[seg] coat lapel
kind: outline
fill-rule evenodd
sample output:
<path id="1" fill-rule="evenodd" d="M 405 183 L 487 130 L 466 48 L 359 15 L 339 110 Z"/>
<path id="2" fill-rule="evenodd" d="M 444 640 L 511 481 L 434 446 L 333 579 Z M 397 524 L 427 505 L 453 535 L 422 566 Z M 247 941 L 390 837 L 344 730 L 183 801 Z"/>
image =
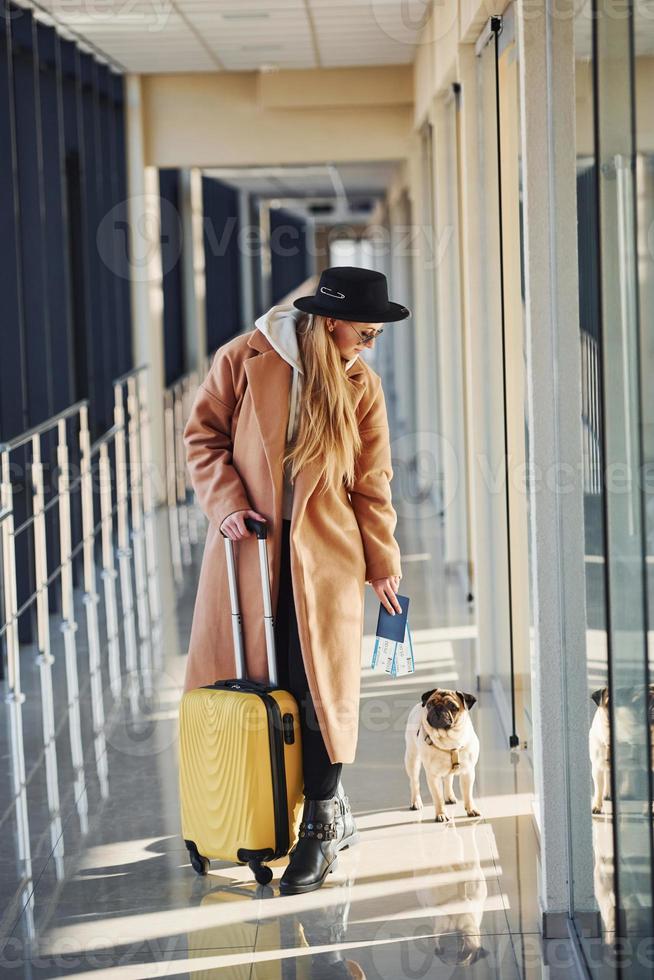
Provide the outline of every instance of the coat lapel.
<path id="1" fill-rule="evenodd" d="M 281 460 L 285 447 L 285 422 L 288 418 L 288 414 L 283 412 L 284 405 L 288 405 L 291 376 L 291 366 L 279 357 L 263 335 L 257 330 L 247 344 L 261 351 L 260 356 L 248 358 L 245 362 L 245 370 L 268 467 L 273 491 L 273 506 L 275 518 L 281 513 L 282 489 L 282 478 Z M 252 342 L 257 333 L 261 339 L 259 345 Z"/>
<path id="2" fill-rule="evenodd" d="M 272 482 L 275 514 L 281 514 L 283 479 L 281 461 L 285 448 L 286 427 L 288 423 L 289 403 L 292 368 L 276 351 L 262 332 L 255 328 L 248 340 L 247 345 L 260 352 L 260 356 L 248 358 L 245 362 L 245 370 Z M 315 463 L 303 468 L 298 475 L 294 486 L 292 518 L 292 526 L 296 526 L 301 520 L 308 500 L 320 479 L 320 469 Z M 348 372 L 348 377 L 354 381 L 359 389 L 357 403 L 365 391 L 364 366 L 359 357 Z"/>

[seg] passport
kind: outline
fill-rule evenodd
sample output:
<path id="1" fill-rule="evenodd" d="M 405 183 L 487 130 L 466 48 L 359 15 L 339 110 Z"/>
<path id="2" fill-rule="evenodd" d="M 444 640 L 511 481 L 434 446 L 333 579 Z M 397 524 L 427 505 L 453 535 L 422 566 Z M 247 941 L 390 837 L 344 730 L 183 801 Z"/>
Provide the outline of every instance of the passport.
<path id="1" fill-rule="evenodd" d="M 409 597 L 396 593 L 396 597 L 403 612 L 392 615 L 385 609 L 384 605 L 380 601 L 380 606 L 376 630 L 376 635 L 399 643 L 403 643 L 405 638 L 405 628 L 407 620 L 409 604 Z"/>
<path id="2" fill-rule="evenodd" d="M 401 612 L 394 615 L 388 612 L 381 602 L 378 617 L 375 640 L 371 664 L 372 669 L 380 669 L 394 677 L 414 672 L 415 668 L 411 635 L 408 624 L 409 597 L 396 593 L 396 597 L 401 608 Z"/>

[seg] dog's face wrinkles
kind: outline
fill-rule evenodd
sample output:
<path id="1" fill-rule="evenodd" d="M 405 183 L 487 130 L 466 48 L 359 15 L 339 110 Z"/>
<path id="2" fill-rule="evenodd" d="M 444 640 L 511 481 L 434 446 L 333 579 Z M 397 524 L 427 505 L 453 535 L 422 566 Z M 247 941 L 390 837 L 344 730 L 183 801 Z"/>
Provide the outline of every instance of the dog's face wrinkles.
<path id="1" fill-rule="evenodd" d="M 474 696 L 463 692 L 446 689 L 435 688 L 422 694 L 422 704 L 425 709 L 425 719 L 432 728 L 448 731 L 461 719 L 467 709 L 477 701 Z"/>

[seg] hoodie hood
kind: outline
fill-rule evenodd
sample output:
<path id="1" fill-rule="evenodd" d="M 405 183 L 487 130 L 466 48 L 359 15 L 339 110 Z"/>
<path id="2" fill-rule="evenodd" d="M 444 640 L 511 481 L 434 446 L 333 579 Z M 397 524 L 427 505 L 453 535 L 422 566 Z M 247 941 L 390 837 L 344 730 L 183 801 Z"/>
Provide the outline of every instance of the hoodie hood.
<path id="1" fill-rule="evenodd" d="M 287 442 L 291 441 L 295 433 L 299 403 L 299 396 L 303 375 L 303 371 L 296 331 L 297 322 L 304 315 L 302 311 L 293 306 L 292 302 L 275 305 L 255 320 L 255 326 L 267 339 L 280 356 L 292 366 L 293 370 L 291 387 L 289 420 L 287 432 Z M 345 364 L 346 371 L 354 364 L 358 357 L 358 353 Z"/>
<path id="2" fill-rule="evenodd" d="M 304 314 L 290 302 L 273 306 L 265 313 L 255 320 L 255 325 L 266 337 L 279 355 L 303 375 L 303 370 L 300 357 L 296 331 L 296 326 L 299 320 Z M 346 362 L 347 371 L 358 358 L 358 354 Z"/>

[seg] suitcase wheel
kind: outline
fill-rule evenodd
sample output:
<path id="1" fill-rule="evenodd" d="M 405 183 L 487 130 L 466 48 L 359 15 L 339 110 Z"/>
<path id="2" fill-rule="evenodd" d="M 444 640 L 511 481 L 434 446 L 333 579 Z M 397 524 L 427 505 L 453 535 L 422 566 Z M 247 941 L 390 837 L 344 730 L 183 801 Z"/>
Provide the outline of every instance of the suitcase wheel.
<path id="1" fill-rule="evenodd" d="M 191 864 L 197 874 L 203 876 L 207 874 L 210 866 L 210 862 L 209 859 L 199 854 L 197 848 L 193 842 L 186 842 Z"/>
<path id="2" fill-rule="evenodd" d="M 262 885 L 266 885 L 272 880 L 273 874 L 272 869 L 263 865 L 258 861 L 252 860 L 247 863 L 253 873 L 257 882 Z"/>

